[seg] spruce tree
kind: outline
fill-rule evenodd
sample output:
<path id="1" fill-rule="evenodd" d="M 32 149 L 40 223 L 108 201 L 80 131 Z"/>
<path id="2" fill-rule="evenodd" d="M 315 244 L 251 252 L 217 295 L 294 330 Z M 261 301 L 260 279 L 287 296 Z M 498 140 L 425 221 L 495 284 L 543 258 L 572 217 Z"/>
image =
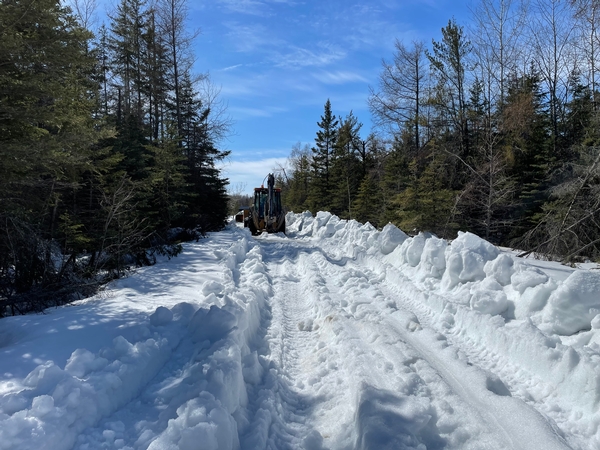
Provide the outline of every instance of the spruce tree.
<path id="1" fill-rule="evenodd" d="M 358 156 L 358 150 L 361 143 L 360 132 L 362 125 L 351 111 L 350 113 L 341 123 L 338 130 L 336 142 L 332 153 L 330 174 L 331 186 L 331 211 L 343 218 L 350 218 L 352 215 L 352 206 L 361 182 L 363 178 L 360 177 L 362 169 Z"/>
<path id="2" fill-rule="evenodd" d="M 432 100 L 435 106 L 440 113 L 440 117 L 449 117 L 448 126 L 453 129 L 457 137 L 457 147 L 455 151 L 462 157 L 470 157 L 469 133 L 467 115 L 467 72 L 469 68 L 467 59 L 472 49 L 471 42 L 467 39 L 462 26 L 457 25 L 456 21 L 452 18 L 446 27 L 442 28 L 442 41 L 432 41 L 433 52 L 425 52 L 431 64 L 434 76 L 437 81 L 436 94 Z"/>
<path id="3" fill-rule="evenodd" d="M 97 138 L 94 113 L 97 87 L 92 78 L 94 60 L 88 51 L 91 34 L 80 27 L 68 9 L 56 1 L 46 0 L 25 1 L 11 0 L 0 3 L 0 25 L 3 31 L 0 44 L 0 170 L 0 297 L 8 298 L 21 295 L 32 289 L 41 290 L 36 299 L 12 307 L 37 309 L 54 301 L 41 291 L 65 283 L 66 271 L 56 267 L 51 258 L 55 242 L 66 252 L 86 241 L 77 212 L 65 213 L 65 206 L 76 192 L 80 175 L 89 165 L 89 148 Z M 74 260 L 70 258 L 64 267 Z"/>
<path id="4" fill-rule="evenodd" d="M 321 121 L 317 123 L 319 129 L 316 136 L 315 143 L 316 147 L 312 148 L 313 155 L 312 160 L 312 179 L 311 190 L 309 194 L 308 204 L 312 212 L 316 212 L 320 210 L 327 210 L 331 207 L 332 199 L 331 167 L 333 152 L 337 141 L 339 120 L 332 113 L 330 100 L 328 99 L 324 106 L 324 113 L 321 117 Z"/>

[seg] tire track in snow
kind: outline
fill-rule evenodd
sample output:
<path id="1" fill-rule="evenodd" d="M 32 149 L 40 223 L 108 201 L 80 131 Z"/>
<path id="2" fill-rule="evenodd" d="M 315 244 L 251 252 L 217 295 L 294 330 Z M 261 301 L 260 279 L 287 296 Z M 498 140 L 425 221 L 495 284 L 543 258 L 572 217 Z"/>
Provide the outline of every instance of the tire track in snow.
<path id="1" fill-rule="evenodd" d="M 569 448 L 548 421 L 532 408 L 513 398 L 504 395 L 508 393 L 505 388 L 497 378 L 488 376 L 483 371 L 468 366 L 458 359 L 454 348 L 443 349 L 449 344 L 440 342 L 446 339 L 438 333 L 430 330 L 418 330 L 418 326 L 410 333 L 406 328 L 406 322 L 410 327 L 419 322 L 406 319 L 413 315 L 401 310 L 386 318 L 379 310 L 372 308 L 373 304 L 385 302 L 389 304 L 390 292 L 386 291 L 384 282 L 376 281 L 371 298 L 364 299 L 364 289 L 359 288 L 354 290 L 357 300 L 349 306 L 350 312 L 358 319 L 361 326 L 356 328 L 364 341 L 368 336 L 386 329 L 392 338 L 388 345 L 374 347 L 374 352 L 385 348 L 384 354 L 397 349 L 399 343 L 407 343 L 440 379 L 461 399 L 475 417 L 481 418 L 488 428 L 485 432 L 491 436 L 491 440 L 483 439 L 488 442 L 495 442 L 492 446 L 476 444 L 473 448 L 531 448 L 532 440 L 529 432 L 522 429 L 520 425 L 523 421 L 534 426 L 538 433 L 532 441 L 537 448 Z M 349 262 L 347 270 L 353 271 L 366 279 L 378 279 L 365 267 Z M 327 267 L 333 267 L 325 257 L 320 264 L 321 270 L 326 271 Z M 339 271 L 334 265 L 328 279 L 334 279 Z M 366 332 L 367 324 L 371 325 L 370 330 Z M 505 444 L 498 445 L 504 439 Z M 466 447 L 461 443 L 460 448 Z M 395 339 L 398 343 L 394 346 Z"/>
<path id="2" fill-rule="evenodd" d="M 265 449 L 279 450 L 304 448 L 317 450 L 321 448 L 322 437 L 305 420 L 315 402 L 295 385 L 303 356 L 309 345 L 298 328 L 296 319 L 306 306 L 298 300 L 302 298 L 299 278 L 294 275 L 294 264 L 288 261 L 281 261 L 287 252 L 283 250 L 284 243 L 263 238 L 257 238 L 271 284 L 272 294 L 265 304 L 261 321 L 263 346 L 260 350 L 260 358 L 264 371 L 263 379 L 259 384 L 249 389 L 251 420 L 248 433 L 241 437 L 241 448 L 246 450 Z"/>
<path id="3" fill-rule="evenodd" d="M 489 444 L 498 441 L 497 433 L 486 433 L 472 427 L 467 431 L 464 415 L 476 419 L 452 391 L 440 383 L 427 383 L 438 374 L 423 362 L 417 353 L 399 339 L 397 331 L 387 337 L 389 341 L 382 347 L 379 333 L 365 316 L 358 321 L 354 313 L 374 299 L 365 298 L 349 303 L 350 294 L 332 281 L 341 277 L 347 280 L 365 278 L 360 268 L 349 270 L 344 261 L 336 261 L 315 248 L 305 248 L 291 241 L 287 245 L 296 247 L 295 265 L 283 263 L 274 254 L 270 268 L 273 274 L 299 280 L 302 296 L 297 296 L 297 290 L 278 289 L 275 282 L 273 310 L 281 308 L 280 318 L 285 324 L 283 351 L 293 358 L 281 358 L 291 379 L 296 378 L 296 387 L 307 392 L 311 392 L 318 401 L 306 421 L 321 431 L 326 448 L 344 449 L 417 448 L 425 442 L 429 448 L 492 448 Z M 440 420 L 435 408 L 444 410 L 445 420 Z M 453 435 L 454 442 L 444 438 L 440 434 Z M 298 331 L 296 324 L 307 331 Z M 456 420 L 460 414 L 464 420 Z M 295 270 L 298 265 L 303 271 Z"/>
<path id="4" fill-rule="evenodd" d="M 373 309 L 373 304 L 384 303 L 386 299 L 378 287 L 380 282 L 361 266 L 349 263 L 342 267 L 332 263 L 330 258 L 325 257 L 317 263 L 321 272 L 328 274 L 328 280 L 340 279 L 340 274 L 346 272 L 342 286 L 333 286 L 345 313 L 344 323 L 349 336 L 358 336 L 362 353 L 368 354 L 371 361 L 369 373 L 363 374 L 361 390 L 357 392 L 356 432 L 355 440 L 358 448 L 410 448 L 423 444 L 430 448 L 459 448 L 463 449 L 498 448 L 509 448 L 510 439 L 500 433 L 486 415 L 474 408 L 440 376 L 439 372 L 407 338 L 407 334 L 416 331 L 418 327 L 413 314 L 388 308 L 384 311 Z M 373 388 L 380 393 L 384 393 L 386 400 L 383 406 L 368 407 L 371 411 L 363 412 L 364 406 L 373 403 L 371 392 Z M 385 314 L 394 313 L 409 331 L 404 332 L 391 326 Z M 401 426 L 384 428 L 378 423 L 392 419 Z M 487 427 L 481 427 L 481 423 L 488 423 Z"/>
<path id="5" fill-rule="evenodd" d="M 494 350 L 471 338 L 467 330 L 455 323 L 457 310 L 465 307 L 447 302 L 444 312 L 434 311 L 433 307 L 423 300 L 427 295 L 435 295 L 422 291 L 394 268 L 388 266 L 383 269 L 389 276 L 393 272 L 392 281 L 386 277 L 381 287 L 388 296 L 395 299 L 395 306 L 414 312 L 423 326 L 432 330 L 445 340 L 469 366 L 474 366 L 498 379 L 509 391 L 511 396 L 526 404 L 531 411 L 535 411 L 549 423 L 548 433 L 559 436 L 558 445 L 567 445 L 563 438 L 562 428 L 568 426 L 569 445 L 577 449 L 586 449 L 590 445 L 586 438 L 577 439 L 578 431 L 574 429 L 568 418 L 563 417 L 564 411 L 571 411 L 568 406 L 556 407 L 554 402 L 560 399 L 551 383 L 541 379 L 530 371 L 511 360 L 506 354 Z M 478 315 L 481 313 L 464 310 L 466 314 Z M 539 417 L 533 416 L 531 420 L 539 422 Z M 544 398 L 540 398 L 539 392 L 543 392 Z M 440 315 L 445 318 L 440 323 Z M 378 266 L 377 271 L 382 269 Z"/>

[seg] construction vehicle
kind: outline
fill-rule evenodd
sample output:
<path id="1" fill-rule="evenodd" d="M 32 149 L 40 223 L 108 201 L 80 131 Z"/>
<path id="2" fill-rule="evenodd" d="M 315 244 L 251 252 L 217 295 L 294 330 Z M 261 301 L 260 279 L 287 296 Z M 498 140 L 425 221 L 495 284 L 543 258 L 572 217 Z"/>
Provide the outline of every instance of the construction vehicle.
<path id="1" fill-rule="evenodd" d="M 275 179 L 273 174 L 268 174 L 267 179 L 267 186 L 265 189 L 264 184 L 254 189 L 254 203 L 250 206 L 248 216 L 244 221 L 244 225 L 249 228 L 253 235 L 257 235 L 265 231 L 269 233 L 285 232 L 285 213 L 281 201 L 281 189 L 274 187 L 275 183 Z"/>

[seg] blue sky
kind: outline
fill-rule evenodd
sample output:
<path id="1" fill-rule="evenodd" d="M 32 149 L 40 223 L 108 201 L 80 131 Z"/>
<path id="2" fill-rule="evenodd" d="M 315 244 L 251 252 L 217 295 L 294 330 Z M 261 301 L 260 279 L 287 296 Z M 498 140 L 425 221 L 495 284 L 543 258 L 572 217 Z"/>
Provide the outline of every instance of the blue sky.
<path id="1" fill-rule="evenodd" d="M 453 17 L 463 26 L 469 18 L 467 0 L 369 0 L 190 0 L 189 27 L 201 30 L 194 44 L 196 57 L 195 70 L 200 73 L 208 72 L 214 85 L 221 89 L 220 97 L 228 104 L 228 114 L 234 122 L 230 138 L 220 144 L 222 148 L 231 150 L 231 155 L 223 166 L 224 175 L 230 179 L 230 189 L 244 186 L 248 193 L 280 162 L 284 162 L 296 142 L 313 144 L 325 101 L 330 98 L 334 115 L 346 116 L 351 110 L 363 124 L 362 132 L 365 138 L 372 129 L 367 103 L 369 86 L 376 87 L 382 59 L 391 60 L 396 38 L 409 44 L 413 40 L 423 40 L 430 45 L 432 39 L 440 40 L 440 30 Z M 119 0 L 107 0 L 113 4 Z"/>

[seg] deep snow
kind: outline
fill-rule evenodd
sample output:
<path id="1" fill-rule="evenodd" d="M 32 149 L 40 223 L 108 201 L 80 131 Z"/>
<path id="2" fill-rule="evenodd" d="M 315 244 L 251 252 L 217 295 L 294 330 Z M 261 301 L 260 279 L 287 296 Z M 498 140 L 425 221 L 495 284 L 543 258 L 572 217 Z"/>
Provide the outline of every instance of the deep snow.
<path id="1" fill-rule="evenodd" d="M 390 224 L 381 231 L 321 212 L 314 217 L 308 213 L 287 215 L 287 236 L 264 234 L 256 238 L 234 224 L 200 242 L 185 245 L 183 254 L 117 281 L 98 296 L 40 314 L 0 320 L 0 449 L 323 449 L 600 449 L 600 273 L 591 265 L 577 269 L 531 259 L 522 259 L 467 232 L 450 242 L 423 233 L 411 238 Z"/>

